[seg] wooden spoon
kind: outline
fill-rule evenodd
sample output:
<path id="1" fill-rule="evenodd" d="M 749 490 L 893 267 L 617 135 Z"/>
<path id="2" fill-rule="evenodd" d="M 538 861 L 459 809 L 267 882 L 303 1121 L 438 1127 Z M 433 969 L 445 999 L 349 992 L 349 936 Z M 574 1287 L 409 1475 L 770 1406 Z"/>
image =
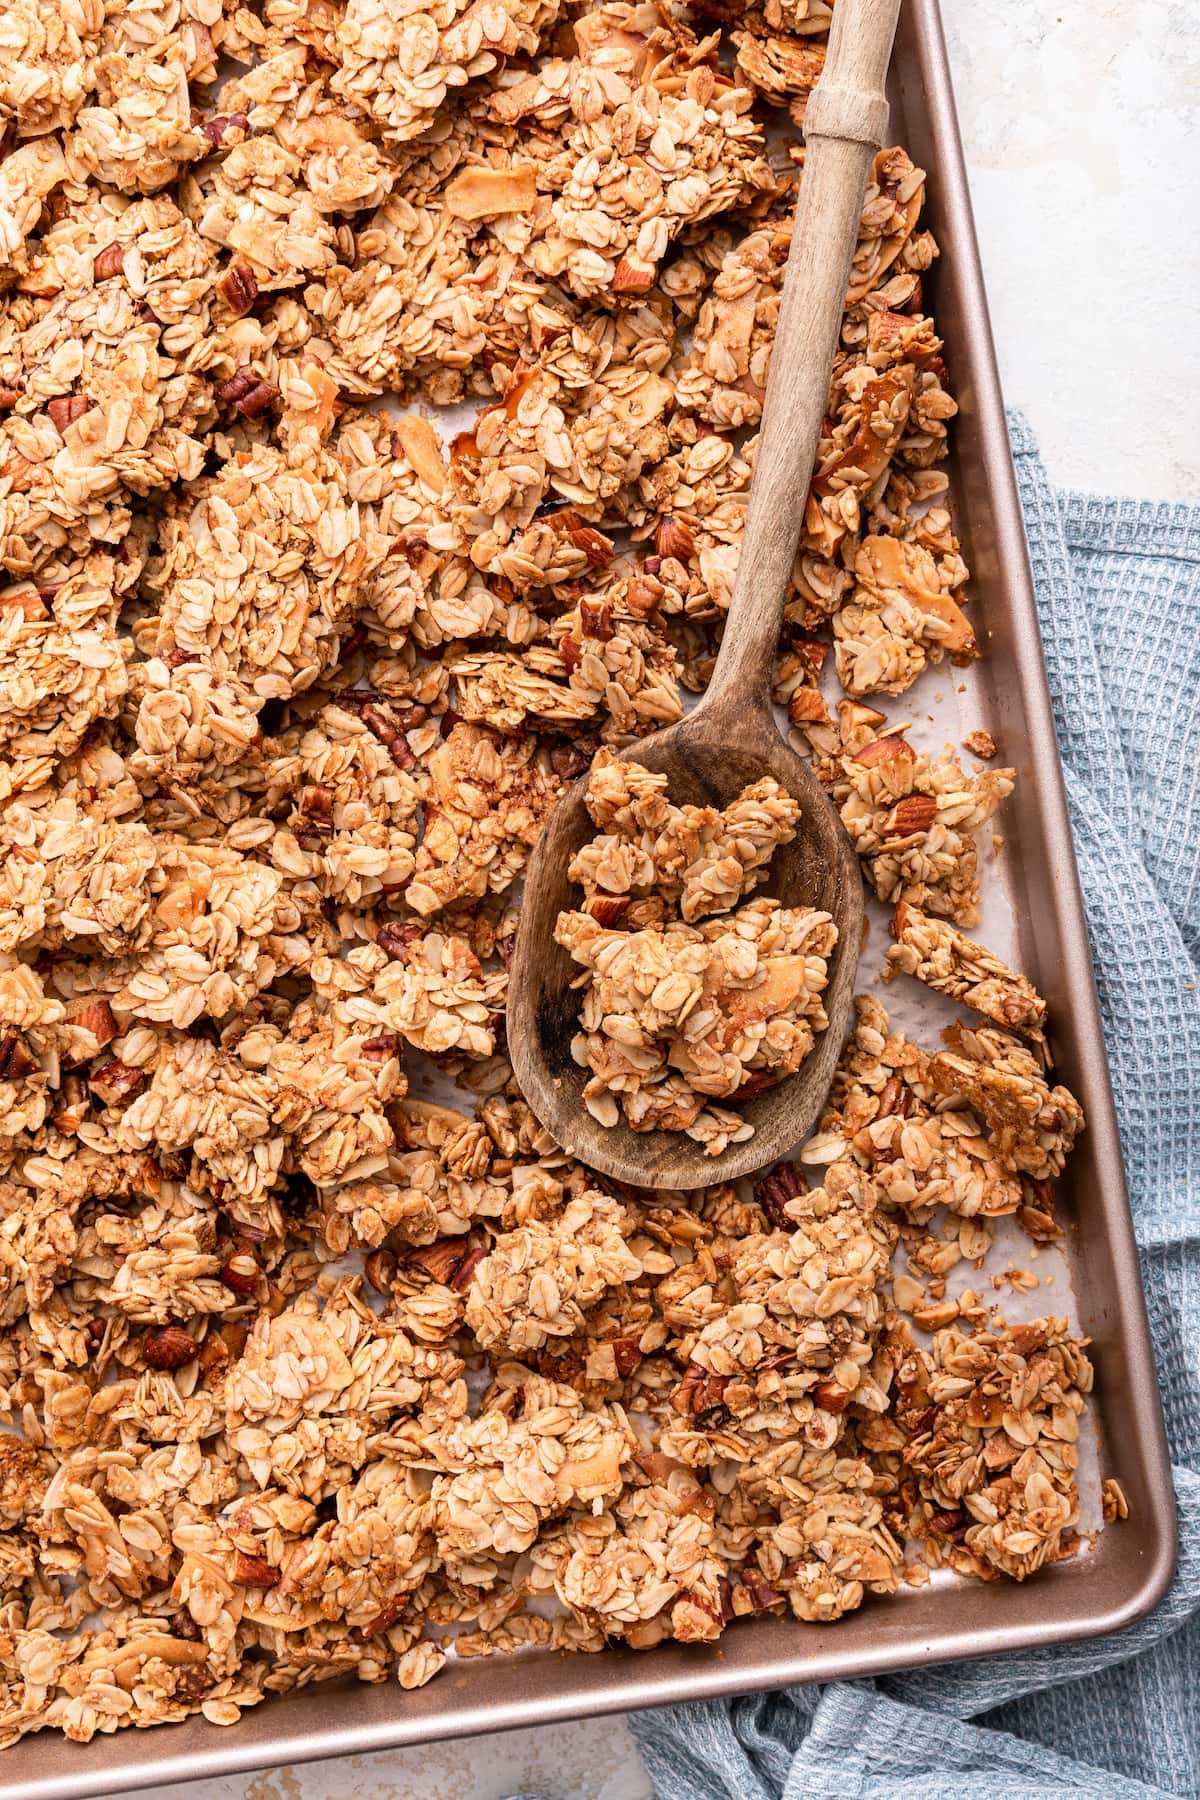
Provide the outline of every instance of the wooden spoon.
<path id="1" fill-rule="evenodd" d="M 528 867 L 507 1003 L 508 1050 L 524 1096 L 558 1143 L 585 1163 L 634 1186 L 688 1189 L 736 1177 L 776 1160 L 810 1131 L 825 1101 L 844 1040 L 862 938 L 863 898 L 857 859 L 832 803 L 807 765 L 780 737 L 771 708 L 769 682 L 823 418 L 871 160 L 886 131 L 887 105 L 882 92 L 900 0 L 837 0 L 824 70 L 805 115 L 806 154 L 734 591 L 713 679 L 699 705 L 680 722 L 622 750 L 623 755 L 667 776 L 673 802 L 726 806 L 744 787 L 769 773 L 802 804 L 797 838 L 775 854 L 765 892 L 789 904 L 817 907 L 832 914 L 839 934 L 824 1000 L 830 1023 L 797 1073 L 738 1107 L 755 1134 L 714 1157 L 683 1133 L 602 1126 L 586 1109 L 581 1094 L 589 1075 L 572 1057 L 581 996 L 570 984 L 582 972 L 553 938 L 559 913 L 579 906 L 581 895 L 566 873 L 572 857 L 597 832 L 583 804 L 587 777 L 576 780 L 554 809 Z"/>

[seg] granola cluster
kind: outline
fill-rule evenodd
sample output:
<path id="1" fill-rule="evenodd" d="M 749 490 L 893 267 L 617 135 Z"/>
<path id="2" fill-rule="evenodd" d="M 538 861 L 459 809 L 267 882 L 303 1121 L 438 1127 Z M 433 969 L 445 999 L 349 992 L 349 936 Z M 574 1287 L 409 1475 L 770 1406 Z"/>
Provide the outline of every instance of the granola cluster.
<path id="1" fill-rule="evenodd" d="M 733 1109 L 707 1104 L 713 1100 L 744 1100 L 797 1070 L 828 1022 L 821 1000 L 837 932 L 829 914 L 809 908 L 790 908 L 763 896 L 738 905 L 767 875 L 774 848 L 793 840 L 799 806 L 771 777 L 747 787 L 725 808 L 674 804 L 667 798 L 667 778 L 602 750 L 592 767 L 586 793 L 587 810 L 601 833 L 574 856 L 568 873 L 585 889 L 583 909 L 559 914 L 554 937 L 584 970 L 579 1032 L 572 1045 L 576 1061 L 591 1071 L 583 1098 L 591 1114 L 608 1127 L 623 1118 L 634 1131 L 683 1131 L 715 1154 L 753 1135 L 753 1127 Z"/>
<path id="2" fill-rule="evenodd" d="M 754 897 L 792 803 L 762 783 L 720 815 L 672 806 L 620 749 L 673 718 L 708 681 L 732 591 L 791 228 L 805 102 L 820 72 L 831 9 L 823 0 L 697 7 L 545 0 L 289 0 L 162 7 L 13 0 L 0 24 L 0 1581 L 0 1745 L 48 1727 L 76 1738 L 201 1715 L 225 1725 L 268 1695 L 340 1676 L 420 1686 L 448 1660 L 507 1650 L 702 1639 L 763 1610 L 826 1621 L 921 1574 L 905 1539 L 961 1569 L 1021 1577 L 1077 1545 L 1074 1431 L 1090 1378 L 1084 1347 L 1056 1319 L 1010 1328 L 945 1276 L 982 1256 L 998 1213 L 1051 1241 L 1054 1182 L 1082 1118 L 1045 1063 L 1043 1003 L 1025 980 L 963 934 L 979 906 L 975 837 L 1014 779 L 924 755 L 864 701 L 977 651 L 944 467 L 953 402 L 924 288 L 938 249 L 921 223 L 925 176 L 897 146 L 875 158 L 780 651 L 777 692 L 897 923 L 889 964 L 981 1014 L 935 1053 L 903 1039 L 867 1001 L 807 1162 L 691 1196 L 614 1192 L 554 1144 L 515 1088 L 502 1023 L 521 874 L 551 805 L 590 763 L 598 839 L 580 855 L 576 944 L 589 967 L 603 1098 L 721 1136 L 745 1127 L 728 1102 L 802 1058 L 817 1029 L 830 925 Z M 832 711 L 819 683 L 827 660 L 849 696 Z M 458 1084 L 454 1106 L 429 1099 L 431 1078 Z M 431 410 L 465 405 L 453 437 Z"/>

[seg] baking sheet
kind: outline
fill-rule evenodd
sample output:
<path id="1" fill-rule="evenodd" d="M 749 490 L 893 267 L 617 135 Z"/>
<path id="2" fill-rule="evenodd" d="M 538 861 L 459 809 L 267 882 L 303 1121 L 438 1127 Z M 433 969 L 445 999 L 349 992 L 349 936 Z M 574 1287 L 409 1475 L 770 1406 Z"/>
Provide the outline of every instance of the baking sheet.
<path id="1" fill-rule="evenodd" d="M 1077 1638 L 1117 1629 L 1149 1611 L 1167 1587 L 1174 1562 L 1174 1509 L 1164 1435 L 1023 541 L 936 0 L 906 0 L 893 65 L 892 134 L 930 174 L 926 216 L 943 252 L 932 274 L 930 301 L 961 412 L 952 434 L 951 482 L 956 522 L 972 572 L 973 618 L 986 658 L 965 673 L 942 667 L 885 709 L 892 720 L 913 719 L 912 741 L 935 750 L 983 724 L 1018 772 L 1017 792 L 996 821 L 1007 842 L 997 862 L 980 834 L 985 920 L 975 935 L 1032 977 L 1049 1000 L 1057 1073 L 1083 1101 L 1088 1123 L 1061 1187 L 1060 1215 L 1067 1228 L 1064 1248 L 1037 1252 L 1009 1221 L 1000 1221 L 987 1269 L 1015 1264 L 1039 1274 L 1036 1291 L 997 1295 L 1009 1319 L 1064 1312 L 1092 1339 L 1098 1381 L 1080 1456 L 1085 1529 L 1097 1522 L 1100 1471 L 1118 1476 L 1131 1504 L 1130 1520 L 1098 1536 L 1094 1548 L 1024 1584 L 966 1582 L 942 1571 L 925 1587 L 874 1600 L 833 1626 L 764 1618 L 735 1624 L 717 1644 L 610 1650 L 593 1657 L 545 1653 L 449 1664 L 429 1686 L 407 1694 L 396 1685 L 310 1688 L 264 1703 L 227 1731 L 198 1721 L 74 1745 L 51 1733 L 25 1739 L 0 1758 L 0 1800 L 63 1800 L 316 1758 L 815 1680 L 845 1679 L 903 1666 Z M 928 1046 L 955 1009 L 904 979 L 878 990 L 895 1022 Z M 868 989 L 887 944 L 883 909 L 874 906 L 859 986 Z M 987 1279 L 961 1264 L 948 1279 L 952 1293 Z"/>

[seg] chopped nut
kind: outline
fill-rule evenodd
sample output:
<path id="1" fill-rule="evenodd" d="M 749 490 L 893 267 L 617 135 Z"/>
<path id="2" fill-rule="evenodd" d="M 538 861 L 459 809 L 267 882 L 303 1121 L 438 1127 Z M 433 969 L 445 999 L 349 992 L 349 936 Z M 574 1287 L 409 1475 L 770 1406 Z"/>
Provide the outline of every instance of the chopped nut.
<path id="1" fill-rule="evenodd" d="M 147 1078 L 144 1071 L 116 1059 L 105 1064 L 89 1076 L 88 1083 L 91 1092 L 106 1106 L 121 1106 L 126 1104 L 140 1093 L 146 1084 Z"/>
<path id="2" fill-rule="evenodd" d="M 147 1333 L 142 1342 L 142 1357 L 148 1367 L 158 1370 L 173 1371 L 180 1368 L 197 1355 L 198 1345 L 181 1327 L 170 1325 Z"/>
<path id="3" fill-rule="evenodd" d="M 231 311 L 238 317 L 248 313 L 258 296 L 259 289 L 257 280 L 251 268 L 247 264 L 233 263 L 220 281 L 219 286 Z"/>
<path id="4" fill-rule="evenodd" d="M 231 404 L 240 415 L 251 418 L 257 417 L 274 405 L 278 399 L 278 391 L 273 385 L 254 376 L 249 366 L 243 366 L 230 378 L 217 386 L 217 397 L 227 404 Z"/>
<path id="5" fill-rule="evenodd" d="M 243 1250 L 235 1253 L 221 1268 L 220 1277 L 226 1286 L 236 1293 L 242 1295 L 255 1292 L 260 1278 L 260 1271 L 254 1256 L 247 1251 Z"/>
<path id="6" fill-rule="evenodd" d="M 109 245 L 96 256 L 93 265 L 93 279 L 97 282 L 108 280 L 124 271 L 124 249 L 118 244 L 114 243 Z"/>
<path id="7" fill-rule="evenodd" d="M 90 403 L 85 396 L 74 395 L 52 399 L 47 404 L 47 412 L 52 422 L 60 433 L 65 433 L 69 426 L 89 412 Z"/>
<path id="8" fill-rule="evenodd" d="M 238 1551 L 235 1560 L 234 1579 L 244 1585 L 262 1589 L 271 1588 L 281 1580 L 280 1571 L 263 1558 Z"/>

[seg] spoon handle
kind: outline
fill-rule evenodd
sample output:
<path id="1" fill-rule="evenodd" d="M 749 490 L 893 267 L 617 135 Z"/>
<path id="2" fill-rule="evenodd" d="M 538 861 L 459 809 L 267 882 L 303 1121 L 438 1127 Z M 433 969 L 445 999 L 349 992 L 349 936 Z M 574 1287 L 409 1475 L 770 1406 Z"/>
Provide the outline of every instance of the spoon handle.
<path id="1" fill-rule="evenodd" d="M 805 113 L 806 153 L 762 416 L 745 531 L 721 649 L 704 704 L 731 710 L 747 703 L 764 706 L 823 419 L 870 165 L 887 129 L 888 108 L 883 89 L 901 0 L 836 0 L 824 69 Z"/>

